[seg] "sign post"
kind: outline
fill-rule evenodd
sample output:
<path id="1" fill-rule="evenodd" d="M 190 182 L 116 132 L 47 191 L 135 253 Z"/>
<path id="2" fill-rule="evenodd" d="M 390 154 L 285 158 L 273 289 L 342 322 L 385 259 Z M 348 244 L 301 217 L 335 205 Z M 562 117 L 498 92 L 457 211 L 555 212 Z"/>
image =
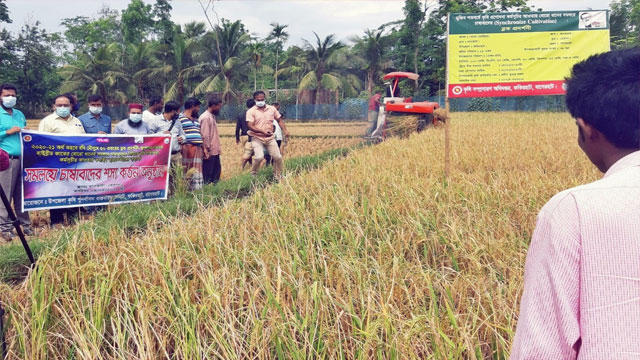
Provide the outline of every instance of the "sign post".
<path id="1" fill-rule="evenodd" d="M 449 98 L 480 97 L 530 96 L 539 95 L 561 95 L 566 93 L 564 82 L 574 64 L 592 55 L 610 50 L 608 10 L 586 10 L 584 11 L 556 11 L 523 13 L 517 12 L 506 13 L 450 14 L 448 23 L 447 94 Z"/>

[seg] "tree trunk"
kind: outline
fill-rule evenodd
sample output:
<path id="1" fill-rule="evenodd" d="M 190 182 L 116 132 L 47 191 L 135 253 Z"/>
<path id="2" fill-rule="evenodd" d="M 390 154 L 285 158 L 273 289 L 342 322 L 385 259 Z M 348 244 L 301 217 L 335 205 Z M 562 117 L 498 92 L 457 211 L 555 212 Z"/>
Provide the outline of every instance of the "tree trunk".
<path id="1" fill-rule="evenodd" d="M 276 55 L 275 74 L 275 95 L 276 103 L 278 100 L 278 71 L 279 53 L 278 48 L 276 48 Z"/>
<path id="2" fill-rule="evenodd" d="M 422 19 L 419 22 L 418 26 L 416 30 L 415 38 L 413 59 L 414 65 L 414 72 L 418 75 L 418 52 L 420 35 L 422 27 L 426 19 L 427 13 L 429 8 L 427 0 L 425 1 Z M 418 78 L 414 82 L 414 97 L 417 92 L 419 87 Z"/>
<path id="3" fill-rule="evenodd" d="M 299 97 L 299 92 L 296 92 L 296 122 L 298 119 L 298 113 Z"/>
<path id="4" fill-rule="evenodd" d="M 184 102 L 184 90 L 182 74 L 181 76 L 180 74 L 177 80 L 178 84 L 177 83 L 177 88 L 178 94 L 177 92 L 178 98 L 178 102 L 182 105 Z"/>
<path id="5" fill-rule="evenodd" d="M 371 96 L 373 95 L 374 81 L 374 72 L 373 70 L 369 70 L 367 73 L 367 91 L 370 97 Z"/>

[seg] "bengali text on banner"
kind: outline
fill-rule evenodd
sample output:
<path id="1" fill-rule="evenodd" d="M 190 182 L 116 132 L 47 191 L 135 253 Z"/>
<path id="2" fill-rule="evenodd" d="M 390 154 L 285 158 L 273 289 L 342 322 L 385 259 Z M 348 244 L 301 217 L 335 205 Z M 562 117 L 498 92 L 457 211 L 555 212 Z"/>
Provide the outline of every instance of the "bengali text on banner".
<path id="1" fill-rule="evenodd" d="M 47 134 L 34 131 L 23 130 L 21 135 L 23 155 L 22 159 L 23 177 L 23 211 L 125 203 L 167 198 L 171 137 L 167 135 L 146 135 L 142 136 L 122 135 L 69 135 Z"/>

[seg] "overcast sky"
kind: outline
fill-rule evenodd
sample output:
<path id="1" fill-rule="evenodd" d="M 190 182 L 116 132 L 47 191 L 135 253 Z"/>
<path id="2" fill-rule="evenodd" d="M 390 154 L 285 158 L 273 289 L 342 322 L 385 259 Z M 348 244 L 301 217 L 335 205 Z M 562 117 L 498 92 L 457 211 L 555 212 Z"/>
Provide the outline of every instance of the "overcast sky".
<path id="1" fill-rule="evenodd" d="M 288 44 L 301 44 L 303 39 L 314 40 L 313 30 L 322 38 L 330 34 L 335 34 L 341 40 L 345 40 L 354 35 L 361 35 L 366 28 L 374 29 L 382 24 L 402 19 L 404 0 L 232 0 L 221 0 L 214 3 L 216 11 L 220 17 L 232 20 L 241 20 L 249 31 L 261 37 L 265 37 L 270 29 L 269 23 L 276 22 L 288 25 L 287 31 L 290 35 Z M 13 24 L 1 24 L 12 32 L 18 32 L 25 23 L 41 22 L 43 27 L 50 32 L 63 31 L 64 27 L 59 25 L 63 18 L 79 16 L 96 16 L 99 9 L 106 3 L 111 8 L 120 10 L 125 9 L 130 0 L 6 0 Z M 608 9 L 611 0 L 535 0 L 530 2 L 536 9 L 553 10 Z M 182 24 L 193 21 L 206 21 L 198 0 L 173 0 L 173 21 Z M 154 4 L 155 0 L 143 0 L 147 3 Z M 209 0 L 200 0 L 207 4 Z"/>

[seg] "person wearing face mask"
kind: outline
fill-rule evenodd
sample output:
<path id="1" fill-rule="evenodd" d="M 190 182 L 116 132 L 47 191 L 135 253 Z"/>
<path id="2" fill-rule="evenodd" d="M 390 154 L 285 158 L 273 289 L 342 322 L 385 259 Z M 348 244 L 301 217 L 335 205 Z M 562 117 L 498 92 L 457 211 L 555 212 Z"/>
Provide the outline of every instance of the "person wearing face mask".
<path id="1" fill-rule="evenodd" d="M 208 101 L 208 108 L 199 118 L 203 143 L 203 179 L 205 184 L 216 183 L 219 181 L 221 173 L 220 150 L 221 150 L 219 133 L 217 126 L 216 118 L 219 114 L 222 106 L 222 101 L 216 97 L 211 97 Z"/>
<path id="2" fill-rule="evenodd" d="M 80 120 L 71 114 L 72 104 L 71 98 L 66 95 L 59 95 L 54 98 L 53 109 L 54 113 L 47 116 L 40 121 L 38 131 L 47 133 L 60 134 L 85 134 L 84 128 Z"/>
<path id="3" fill-rule="evenodd" d="M 164 104 L 164 109 L 162 115 L 150 121 L 149 124 L 150 130 L 152 134 L 172 134 L 171 147 L 171 169 L 169 179 L 169 190 L 172 194 L 175 190 L 175 178 L 179 173 L 179 169 L 181 166 L 182 157 L 180 152 L 181 146 L 185 139 L 185 135 L 180 121 L 178 121 L 181 105 L 175 101 L 169 101 Z"/>
<path id="4" fill-rule="evenodd" d="M 80 120 L 71 114 L 72 104 L 72 98 L 66 95 L 59 95 L 54 98 L 53 108 L 54 112 L 41 120 L 39 124 L 38 131 L 46 133 L 59 134 L 67 134 L 71 135 L 78 134 L 85 134 L 85 130 Z M 51 227 L 61 227 L 64 222 L 64 214 L 66 214 L 69 222 L 75 221 L 79 213 L 79 208 L 58 208 L 56 209 L 50 209 L 50 221 Z"/>
<path id="5" fill-rule="evenodd" d="M 17 90 L 12 84 L 2 84 L 0 87 L 0 99 L 2 102 L 0 108 L 0 148 L 8 153 L 10 165 L 8 169 L 0 172 L 0 185 L 5 192 L 9 201 L 13 201 L 13 206 L 18 219 L 23 227 L 24 235 L 34 235 L 32 230 L 28 212 L 21 212 L 22 194 L 22 179 L 20 135 L 21 129 L 26 128 L 26 119 L 23 113 L 15 107 L 17 100 Z M 1 202 L 0 205 L 0 228 L 2 238 L 7 241 L 12 241 L 13 236 L 12 231 L 13 226 L 8 216 L 7 210 Z"/>
<path id="6" fill-rule="evenodd" d="M 137 104 L 129 104 L 128 109 L 129 107 L 128 119 L 123 120 L 117 123 L 114 130 L 114 134 L 141 135 L 146 135 L 152 133 L 148 124 L 142 120 L 142 111 L 143 107 L 141 104 Z"/>
<path id="7" fill-rule="evenodd" d="M 103 100 L 101 96 L 96 94 L 88 96 L 89 111 L 86 113 L 78 117 L 82 124 L 87 134 L 107 134 L 111 133 L 111 118 L 103 113 Z"/>
<path id="8" fill-rule="evenodd" d="M 264 155 L 264 149 L 265 147 L 273 162 L 275 179 L 279 180 L 281 175 L 283 163 L 282 157 L 277 143 L 274 137 L 274 127 L 273 123 L 275 119 L 280 125 L 284 136 L 289 137 L 289 133 L 285 125 L 281 115 L 273 106 L 266 105 L 265 98 L 265 93 L 262 91 L 257 91 L 252 95 L 257 104 L 246 112 L 246 119 L 249 130 L 248 133 L 252 138 L 252 144 L 254 152 L 251 174 L 255 176 L 261 165 Z"/>
<path id="9" fill-rule="evenodd" d="M 203 154 L 202 145 L 203 143 L 200 124 L 198 120 L 201 102 L 196 98 L 191 97 L 185 100 L 183 116 L 179 119 L 185 134 L 185 141 L 182 145 L 181 149 L 183 169 L 190 185 L 190 190 L 197 190 L 202 188 L 203 179 L 202 170 L 202 162 Z"/>

